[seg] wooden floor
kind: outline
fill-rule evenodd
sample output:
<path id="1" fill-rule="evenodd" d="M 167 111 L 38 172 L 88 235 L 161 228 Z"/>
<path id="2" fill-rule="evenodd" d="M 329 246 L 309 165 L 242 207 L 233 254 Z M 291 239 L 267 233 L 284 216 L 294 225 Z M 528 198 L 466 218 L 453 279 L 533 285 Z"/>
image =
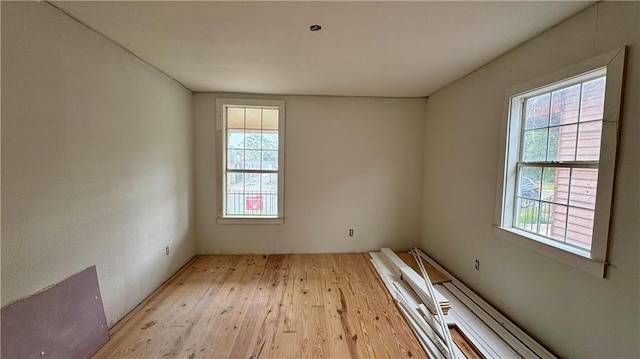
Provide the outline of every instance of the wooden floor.
<path id="1" fill-rule="evenodd" d="M 100 358 L 303 358 L 426 358 L 425 354 L 371 266 L 368 254 L 269 255 L 244 255 L 198 256 L 175 276 L 112 329 L 110 341 L 94 356 Z"/>

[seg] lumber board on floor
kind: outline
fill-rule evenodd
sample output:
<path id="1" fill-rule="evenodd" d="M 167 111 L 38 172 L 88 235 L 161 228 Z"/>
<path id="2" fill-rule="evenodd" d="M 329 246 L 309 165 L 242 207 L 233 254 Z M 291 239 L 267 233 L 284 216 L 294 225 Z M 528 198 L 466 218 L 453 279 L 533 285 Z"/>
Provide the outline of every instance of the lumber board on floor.
<path id="1" fill-rule="evenodd" d="M 350 254 L 276 255 L 227 255 L 201 256 L 189 264 L 111 331 L 112 339 L 94 356 L 98 358 L 162 358 L 177 357 L 200 358 L 368 358 L 372 357 L 425 358 L 426 355 L 373 269 L 366 253 Z"/>
<path id="2" fill-rule="evenodd" d="M 439 271 L 427 262 L 423 262 L 424 265 L 432 284 L 437 284 L 450 281 L 452 280 L 446 275 Z M 398 252 L 397 255 L 408 265 L 414 270 L 418 273 L 420 273 L 420 270 L 411 252 Z"/>
<path id="3" fill-rule="evenodd" d="M 460 350 L 464 357 L 468 359 L 483 359 L 485 358 L 479 350 L 473 344 L 459 328 L 456 324 L 450 324 L 449 326 L 452 337 L 455 344 Z"/>

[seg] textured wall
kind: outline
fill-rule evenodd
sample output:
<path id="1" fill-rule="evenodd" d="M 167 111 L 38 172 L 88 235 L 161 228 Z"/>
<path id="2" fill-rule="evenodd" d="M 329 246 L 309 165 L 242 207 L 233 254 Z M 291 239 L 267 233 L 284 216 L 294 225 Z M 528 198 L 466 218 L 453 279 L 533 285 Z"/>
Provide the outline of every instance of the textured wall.
<path id="1" fill-rule="evenodd" d="M 198 253 L 296 253 L 368 251 L 387 246 L 399 249 L 412 247 L 419 239 L 422 181 L 422 146 L 425 99 L 344 98 L 336 97 L 294 96 L 272 97 L 285 99 L 286 105 L 285 173 L 285 223 L 281 225 L 244 225 L 216 224 L 216 203 L 215 100 L 217 94 L 194 94 L 196 178 L 196 206 Z M 348 228 L 356 230 L 353 238 L 348 236 Z M 242 96 L 226 94 L 220 97 Z"/>
<path id="2" fill-rule="evenodd" d="M 92 265 L 96 265 L 109 326 L 124 315 L 195 254 L 193 207 L 191 93 L 168 77 L 154 70 L 114 44 L 70 18 L 45 2 L 2 2 L 2 306 L 64 279 Z M 165 246 L 171 246 L 171 255 L 165 256 Z"/>
<path id="3" fill-rule="evenodd" d="M 426 115 L 423 206 L 421 247 L 462 280 L 559 355 L 572 358 L 608 358 L 639 357 L 640 289 L 639 166 L 640 138 L 640 2 L 601 2 L 531 40 L 445 88 L 429 98 Z M 552 72 L 624 45 L 628 45 L 627 72 L 619 149 L 620 153 L 615 188 L 609 278 L 602 279 L 493 236 L 499 143 L 503 111 L 504 91 L 510 87 Z M 474 269 L 474 259 L 480 259 L 480 272 Z"/>

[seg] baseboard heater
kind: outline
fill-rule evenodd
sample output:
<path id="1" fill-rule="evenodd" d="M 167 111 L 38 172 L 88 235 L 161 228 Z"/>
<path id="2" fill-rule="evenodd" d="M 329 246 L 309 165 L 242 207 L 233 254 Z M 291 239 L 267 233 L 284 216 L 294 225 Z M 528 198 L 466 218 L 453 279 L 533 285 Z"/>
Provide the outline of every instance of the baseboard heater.
<path id="1" fill-rule="evenodd" d="M 417 248 L 411 251 L 420 274 L 388 248 L 382 248 L 380 252 L 369 252 L 373 266 L 406 319 L 426 353 L 432 358 L 442 359 L 465 358 L 557 358 L 553 354 L 510 321 L 426 254 Z M 432 284 L 425 268 L 426 263 L 451 280 Z M 445 315 L 442 310 L 445 306 L 448 310 Z"/>

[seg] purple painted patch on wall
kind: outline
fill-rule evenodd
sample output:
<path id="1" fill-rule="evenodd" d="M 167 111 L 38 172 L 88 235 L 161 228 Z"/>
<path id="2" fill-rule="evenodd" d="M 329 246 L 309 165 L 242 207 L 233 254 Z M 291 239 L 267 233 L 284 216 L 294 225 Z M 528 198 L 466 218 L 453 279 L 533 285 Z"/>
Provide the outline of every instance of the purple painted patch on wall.
<path id="1" fill-rule="evenodd" d="M 109 340 L 108 329 L 98 282 L 96 267 L 93 266 L 53 286 L 22 300 L 13 303 L 2 309 L 0 318 L 1 328 L 1 354 L 3 358 L 88 358 L 104 345 Z"/>

